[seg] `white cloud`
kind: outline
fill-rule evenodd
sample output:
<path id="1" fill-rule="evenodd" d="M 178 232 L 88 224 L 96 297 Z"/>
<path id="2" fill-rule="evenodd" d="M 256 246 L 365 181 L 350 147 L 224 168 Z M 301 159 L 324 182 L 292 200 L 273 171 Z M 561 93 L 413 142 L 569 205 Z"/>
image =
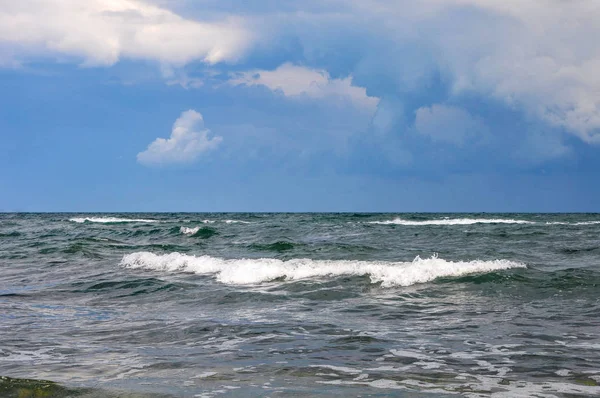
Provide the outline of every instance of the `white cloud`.
<path id="1" fill-rule="evenodd" d="M 212 63 L 242 59 L 252 47 L 269 59 L 272 50 L 288 54 L 308 65 L 343 65 L 345 72 L 360 80 L 362 87 L 355 86 L 351 76 L 335 80 L 324 70 L 285 63 L 275 70 L 254 70 L 234 75 L 231 84 L 262 85 L 290 97 L 339 98 L 374 113 L 379 98 L 366 95 L 384 87 L 400 97 L 407 92 L 428 89 L 428 80 L 439 71 L 444 83 L 451 87 L 454 103 L 463 96 L 474 94 L 499 101 L 555 128 L 564 129 L 587 142 L 600 143 L 600 11 L 597 0 L 421 0 L 347 0 L 271 2 L 260 5 L 233 2 L 244 17 L 223 17 L 227 6 L 214 2 L 182 2 L 188 6 L 177 8 L 212 19 L 201 21 L 189 19 L 166 9 L 174 3 L 166 0 L 0 0 L 0 66 L 18 67 L 20 61 L 39 56 L 76 57 L 88 65 L 112 65 L 122 58 L 150 60 L 177 67 L 196 60 Z M 173 82 L 189 88 L 202 82 L 172 78 Z"/>
<path id="2" fill-rule="evenodd" d="M 0 42 L 23 50 L 12 57 L 25 57 L 31 54 L 53 56 L 72 56 L 84 59 L 84 65 L 112 65 L 122 58 L 152 60 L 167 64 L 182 65 L 194 60 L 201 60 L 208 63 L 237 60 L 253 42 L 253 34 L 246 29 L 241 19 L 230 18 L 219 22 L 200 22 L 186 19 L 164 8 L 134 0 L 20 0 L 16 1 L 1 1 L 0 6 Z"/>
<path id="3" fill-rule="evenodd" d="M 446 74 L 455 96 L 474 93 L 499 100 L 555 127 L 563 128 L 587 142 L 600 143 L 600 39 L 600 9 L 598 1 L 584 1 L 545 0 L 533 1 L 507 0 L 425 0 L 420 2 L 404 1 L 393 2 L 378 0 L 354 0 L 353 16 L 372 21 L 366 26 L 362 26 L 368 33 L 392 42 L 398 47 L 412 43 L 419 48 L 425 48 L 432 58 L 421 60 L 410 53 L 395 55 L 392 49 L 385 49 L 380 68 L 392 65 L 399 70 L 398 82 L 406 78 L 407 64 L 418 70 L 426 71 L 432 67 L 427 62 L 433 62 Z M 370 53 L 372 57 L 378 58 L 379 54 Z"/>
<path id="4" fill-rule="evenodd" d="M 457 78 L 455 87 L 456 91 L 471 90 L 493 95 L 515 107 L 522 107 L 529 113 L 546 121 L 551 125 L 563 127 L 586 141 L 600 143 L 600 41 L 594 39 L 600 36 L 600 8 L 596 1 L 565 1 L 553 0 L 525 2 L 484 0 L 454 0 L 483 8 L 506 18 L 506 22 L 499 26 L 503 29 L 486 40 L 491 47 L 486 50 L 483 42 L 475 42 L 485 50 L 468 65 L 459 59 L 462 45 L 450 44 L 453 65 L 454 73 Z"/>
<path id="5" fill-rule="evenodd" d="M 485 136 L 489 134 L 489 130 L 483 122 L 478 118 L 473 116 L 468 112 L 460 108 L 438 104 L 435 104 L 430 107 L 422 107 L 416 111 L 415 128 L 418 133 L 428 136 L 434 142 L 444 142 L 453 144 L 459 146 L 463 146 L 468 140 L 472 141 Z"/>
<path id="6" fill-rule="evenodd" d="M 202 115 L 194 110 L 189 110 L 182 113 L 180 117 L 175 121 L 170 138 L 166 139 L 162 138 L 158 138 L 148 146 L 145 151 L 138 153 L 137 158 L 139 163 L 147 165 L 173 164 L 180 163 L 190 163 L 198 159 L 202 153 L 215 149 L 222 142 L 222 137 L 216 136 L 209 138 L 210 131 L 204 128 L 204 123 Z"/>
<path id="7" fill-rule="evenodd" d="M 299 97 L 304 96 L 319 99 L 336 97 L 349 101 L 355 106 L 373 113 L 376 109 L 380 99 L 368 96 L 365 88 L 352 85 L 352 76 L 341 79 L 332 79 L 327 71 L 298 66 L 286 63 L 271 71 L 263 70 L 255 70 L 236 74 L 228 83 L 235 85 L 262 85 L 274 91 L 279 91 L 288 97 Z"/>

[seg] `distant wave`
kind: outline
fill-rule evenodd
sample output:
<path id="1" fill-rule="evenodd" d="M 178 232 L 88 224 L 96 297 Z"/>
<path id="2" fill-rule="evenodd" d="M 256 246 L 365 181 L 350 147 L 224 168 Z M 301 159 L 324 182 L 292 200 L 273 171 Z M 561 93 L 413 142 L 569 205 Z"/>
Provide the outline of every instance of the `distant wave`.
<path id="1" fill-rule="evenodd" d="M 200 221 L 205 224 L 212 224 L 218 222 L 222 222 L 228 224 L 240 223 L 245 224 L 250 224 L 251 222 L 239 220 L 228 220 L 230 219 L 224 220 L 212 220 L 207 219 Z"/>
<path id="2" fill-rule="evenodd" d="M 391 225 L 423 226 L 421 225 L 460 225 L 483 224 L 534 224 L 534 222 L 522 220 L 506 219 L 470 219 L 466 218 L 460 219 L 447 219 L 425 220 L 421 220 L 417 221 L 413 220 L 405 220 L 400 218 L 396 218 L 392 220 L 380 221 L 371 221 L 366 223 L 372 224 Z"/>
<path id="3" fill-rule="evenodd" d="M 279 279 L 294 280 L 347 275 L 369 275 L 372 283 L 381 283 L 383 287 L 404 286 L 428 282 L 441 277 L 456 277 L 476 273 L 483 273 L 514 268 L 525 268 L 524 264 L 507 260 L 456 262 L 448 261 L 435 257 L 426 259 L 416 258 L 411 262 L 377 262 L 342 260 L 326 260 L 294 259 L 285 261 L 277 259 L 224 259 L 207 256 L 193 256 L 177 253 L 158 255 L 148 252 L 136 252 L 123 257 L 120 264 L 125 267 L 174 272 L 190 272 L 198 274 L 214 274 L 219 282 L 233 285 L 254 284 Z"/>
<path id="4" fill-rule="evenodd" d="M 129 219 L 113 217 L 83 217 L 79 218 L 72 218 L 68 221 L 79 223 L 91 222 L 92 223 L 124 223 L 131 222 L 152 223 L 159 222 L 158 220 L 144 219 Z"/>
<path id="5" fill-rule="evenodd" d="M 546 225 L 574 225 L 578 226 L 583 225 L 596 225 L 600 224 L 600 221 L 585 221 L 583 222 L 546 222 Z"/>
<path id="6" fill-rule="evenodd" d="M 565 222 L 544 222 L 546 223 L 523 220 L 509 219 L 478 219 L 464 218 L 452 219 L 448 218 L 431 220 L 407 220 L 399 218 L 396 218 L 391 220 L 364 222 L 369 224 L 390 225 L 420 226 L 435 225 L 461 225 L 484 224 L 528 224 L 563 225 L 569 225 L 578 226 L 595 225 L 600 224 L 600 221 Z"/>

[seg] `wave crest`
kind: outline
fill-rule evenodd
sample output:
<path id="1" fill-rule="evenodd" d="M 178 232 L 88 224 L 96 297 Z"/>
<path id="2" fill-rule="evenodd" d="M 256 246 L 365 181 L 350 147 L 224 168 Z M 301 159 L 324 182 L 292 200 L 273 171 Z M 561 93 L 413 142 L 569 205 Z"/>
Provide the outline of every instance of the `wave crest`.
<path id="1" fill-rule="evenodd" d="M 69 221 L 79 223 L 91 222 L 92 223 L 126 223 L 131 222 L 148 223 L 152 223 L 159 222 L 158 220 L 144 219 L 129 219 L 113 217 L 78 217 L 69 219 Z"/>
<path id="2" fill-rule="evenodd" d="M 193 235 L 199 231 L 201 227 L 180 227 L 180 231 L 182 234 L 189 235 Z"/>
<path id="3" fill-rule="evenodd" d="M 600 221 L 584 221 L 582 222 L 546 222 L 546 225 L 572 225 L 579 226 L 592 225 L 596 225 L 600 224 Z"/>
<path id="4" fill-rule="evenodd" d="M 214 274 L 219 282 L 233 285 L 256 284 L 282 278 L 286 280 L 293 280 L 350 275 L 368 275 L 373 283 L 381 283 L 382 287 L 405 286 L 428 282 L 441 277 L 456 277 L 476 273 L 483 273 L 514 268 L 526 268 L 524 264 L 507 260 L 453 262 L 441 259 L 436 256 L 426 259 L 416 258 L 411 262 L 376 262 L 345 260 L 322 260 L 300 259 L 283 260 L 266 258 L 256 259 L 225 259 L 206 256 L 194 256 L 177 253 L 158 255 L 148 252 L 137 252 L 123 256 L 120 265 L 130 268 L 137 268 L 173 272 L 190 272 L 198 274 Z"/>
<path id="5" fill-rule="evenodd" d="M 417 221 L 411 220 L 406 220 L 399 218 L 392 219 L 394 220 L 378 221 L 366 222 L 370 224 L 391 225 L 422 226 L 425 225 L 460 225 L 483 224 L 535 224 L 531 221 L 508 219 L 470 219 L 466 218 L 460 219 L 448 219 L 426 220 Z"/>
<path id="6" fill-rule="evenodd" d="M 215 229 L 208 227 L 181 227 L 180 232 L 185 235 L 197 238 L 201 238 L 206 239 L 218 234 L 218 233 Z"/>

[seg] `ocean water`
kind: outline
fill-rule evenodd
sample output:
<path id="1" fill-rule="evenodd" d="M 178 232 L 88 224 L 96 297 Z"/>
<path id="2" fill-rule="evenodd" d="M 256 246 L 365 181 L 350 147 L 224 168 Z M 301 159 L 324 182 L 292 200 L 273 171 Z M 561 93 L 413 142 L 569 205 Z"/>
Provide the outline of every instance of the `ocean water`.
<path id="1" fill-rule="evenodd" d="M 600 214 L 58 214 L 0 214 L 0 377 L 0 396 L 132 396 L 141 397 L 384 396 L 553 397 L 600 396 Z"/>

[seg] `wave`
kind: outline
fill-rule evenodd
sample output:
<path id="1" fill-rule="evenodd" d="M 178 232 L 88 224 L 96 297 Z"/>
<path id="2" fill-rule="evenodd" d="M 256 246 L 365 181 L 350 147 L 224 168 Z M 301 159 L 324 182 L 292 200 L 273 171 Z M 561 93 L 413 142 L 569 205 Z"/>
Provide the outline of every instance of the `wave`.
<path id="1" fill-rule="evenodd" d="M 411 226 L 434 225 L 460 225 L 483 224 L 534 224 L 534 222 L 524 220 L 504 219 L 470 219 L 466 218 L 460 219 L 447 219 L 425 220 L 420 221 L 406 220 L 400 218 L 396 218 L 392 220 L 380 221 L 371 221 L 366 223 L 372 224 L 389 225 L 404 225 Z"/>
<path id="2" fill-rule="evenodd" d="M 161 222 L 157 220 L 147 219 L 129 219 L 113 217 L 77 217 L 69 219 L 69 221 L 79 223 L 83 223 L 87 222 L 94 223 L 127 223 L 131 222 L 146 223 L 150 223 Z"/>
<path id="3" fill-rule="evenodd" d="M 483 273 L 514 268 L 526 268 L 524 264 L 507 260 L 453 262 L 441 259 L 436 256 L 426 259 L 416 258 L 411 262 L 378 262 L 343 260 L 322 260 L 300 259 L 282 260 L 269 258 L 253 259 L 225 259 L 206 256 L 191 256 L 176 252 L 159 256 L 149 252 L 136 252 L 123 256 L 120 265 L 130 268 L 136 268 L 174 272 L 189 272 L 199 274 L 214 274 L 217 280 L 222 283 L 235 285 L 254 284 L 280 279 L 293 280 L 354 275 L 368 275 L 373 283 L 381 283 L 382 287 L 407 286 L 419 283 L 425 283 L 441 277 L 456 277 L 477 273 Z"/>
<path id="4" fill-rule="evenodd" d="M 212 236 L 216 235 L 219 233 L 217 231 L 209 227 L 181 227 L 179 231 L 183 234 L 194 237 L 204 238 L 208 238 Z"/>
<path id="5" fill-rule="evenodd" d="M 422 226 L 433 225 L 461 225 L 484 224 L 541 224 L 541 222 L 537 222 L 524 220 L 510 219 L 476 219 L 466 218 L 452 219 L 448 218 L 429 220 L 407 220 L 399 218 L 396 218 L 391 220 L 377 221 L 370 221 L 365 223 L 371 224 L 388 225 Z M 596 220 L 594 221 L 570 222 L 545 222 L 545 225 L 568 225 L 577 226 L 596 225 L 600 224 L 600 221 Z"/>
<path id="6" fill-rule="evenodd" d="M 199 231 L 201 227 L 180 227 L 180 231 L 182 234 L 189 235 L 193 235 Z"/>
<path id="7" fill-rule="evenodd" d="M 266 251 L 281 252 L 285 251 L 292 250 L 299 244 L 295 244 L 291 242 L 285 241 L 278 241 L 273 243 L 267 244 L 261 244 L 255 243 L 248 246 L 248 248 L 259 251 Z"/>
<path id="8" fill-rule="evenodd" d="M 0 238 L 7 237 L 18 237 L 22 235 L 20 232 L 16 231 L 11 231 L 13 232 L 0 233 Z"/>
<path id="9" fill-rule="evenodd" d="M 206 224 L 213 224 L 218 222 L 222 222 L 228 224 L 242 223 L 243 224 L 250 224 L 251 222 L 239 220 L 232 220 L 228 219 L 224 220 L 214 220 L 206 219 L 199 222 Z M 187 220 L 184 222 L 191 222 L 191 220 Z"/>
<path id="10" fill-rule="evenodd" d="M 546 225 L 573 225 L 577 226 L 590 225 L 596 225 L 600 224 L 600 221 L 585 221 L 583 222 L 546 222 Z"/>

